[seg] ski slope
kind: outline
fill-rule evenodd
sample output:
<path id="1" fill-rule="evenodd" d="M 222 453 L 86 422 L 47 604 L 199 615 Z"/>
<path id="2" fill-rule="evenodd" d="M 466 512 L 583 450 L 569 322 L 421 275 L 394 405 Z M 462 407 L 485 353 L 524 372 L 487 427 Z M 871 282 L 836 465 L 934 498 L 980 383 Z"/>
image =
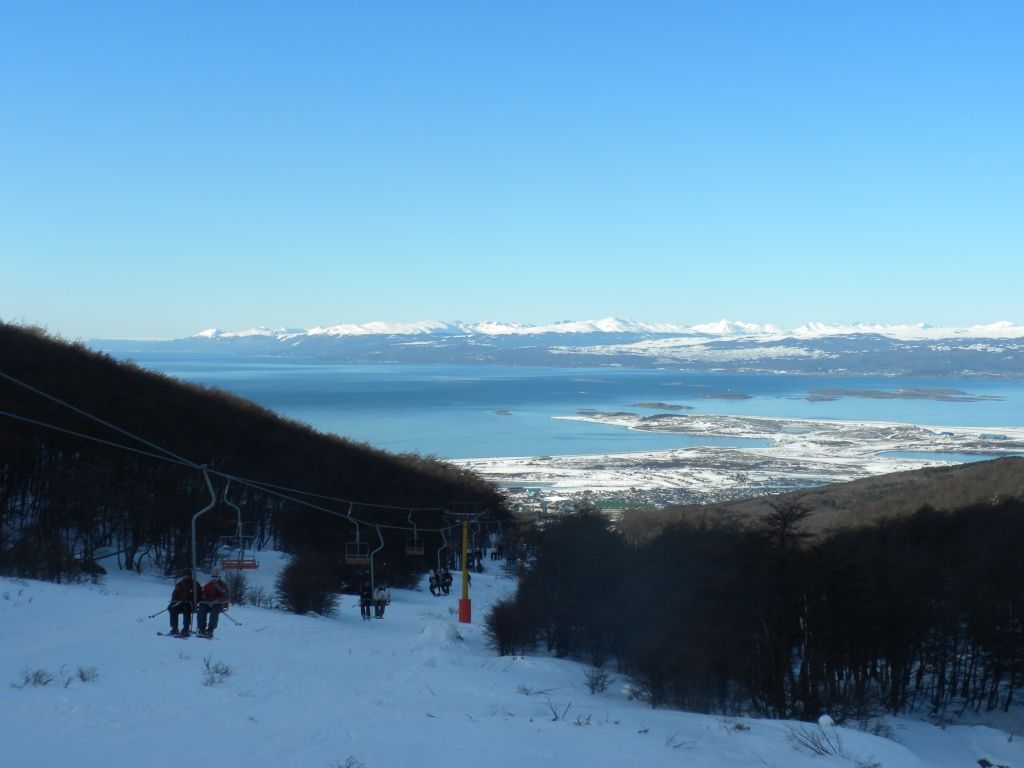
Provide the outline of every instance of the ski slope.
<path id="1" fill-rule="evenodd" d="M 627 696 L 628 681 L 618 675 L 605 693 L 590 694 L 581 664 L 547 657 L 497 657 L 487 646 L 482 623 L 489 604 L 515 587 L 493 564 L 489 572 L 473 575 L 473 624 L 457 622 L 457 594 L 435 598 L 425 589 L 392 590 L 392 602 L 382 620 L 362 621 L 353 596 L 343 596 L 336 617 L 325 618 L 236 605 L 229 613 L 241 627 L 222 617 L 216 639 L 160 637 L 168 629 L 167 614 L 145 618 L 166 606 L 172 583 L 153 575 L 114 572 L 100 585 L 65 585 L 0 578 L 0 766 L 6 768 L 149 766 L 366 768 L 504 766 L 663 766 L 817 768 L 858 766 L 972 768 L 982 759 L 1014 768 L 1024 767 L 1024 740 L 1010 737 L 1022 717 L 1003 718 L 1005 731 L 983 726 L 949 725 L 943 729 L 913 718 L 888 719 L 891 740 L 843 727 L 698 715 L 652 708 Z M 793 744 L 792 732 L 825 733 L 841 745 L 841 755 L 815 755 Z M 260 568 L 249 581 L 270 591 L 283 558 L 263 552 Z"/>

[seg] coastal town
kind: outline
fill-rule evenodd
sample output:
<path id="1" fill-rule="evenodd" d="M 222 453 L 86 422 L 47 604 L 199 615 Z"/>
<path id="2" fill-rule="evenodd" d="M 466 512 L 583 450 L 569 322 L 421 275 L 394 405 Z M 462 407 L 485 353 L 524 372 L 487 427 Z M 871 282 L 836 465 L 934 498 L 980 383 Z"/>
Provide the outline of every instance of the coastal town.
<path id="1" fill-rule="evenodd" d="M 464 459 L 456 462 L 496 483 L 519 514 L 545 516 L 592 507 L 613 515 L 627 509 L 650 508 L 678 504 L 709 503 L 791 491 L 830 483 L 839 483 L 870 476 L 981 459 L 1024 454 L 1024 429 L 930 428 L 904 424 L 720 416 L 660 418 L 656 430 L 709 437 L 726 435 L 766 439 L 767 446 L 745 448 L 708 446 L 623 454 Z M 651 429 L 636 415 L 590 413 L 572 418 L 618 425 L 625 429 Z"/>

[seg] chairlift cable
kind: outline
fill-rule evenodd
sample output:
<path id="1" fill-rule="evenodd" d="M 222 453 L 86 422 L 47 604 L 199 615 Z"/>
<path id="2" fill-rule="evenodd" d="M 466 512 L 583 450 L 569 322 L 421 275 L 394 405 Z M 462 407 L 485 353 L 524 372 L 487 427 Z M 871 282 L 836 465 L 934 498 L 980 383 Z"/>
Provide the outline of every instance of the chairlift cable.
<path id="1" fill-rule="evenodd" d="M 138 436 L 127 430 L 117 426 L 102 418 L 92 414 L 43 391 L 6 373 L 0 371 L 0 377 L 25 388 L 45 398 L 124 435 L 134 439 L 181 462 L 198 469 L 201 465 L 182 457 L 169 450 Z"/>
<path id="2" fill-rule="evenodd" d="M 316 498 L 347 503 L 351 506 L 355 504 L 376 509 L 404 510 L 423 512 L 440 512 L 447 516 L 451 511 L 446 507 L 407 507 L 333 497 L 233 475 L 207 467 L 178 455 L 174 452 L 124 429 L 6 373 L 0 371 L 0 377 L 29 390 L 57 404 L 152 448 L 161 454 L 154 454 L 140 449 L 5 411 L 0 411 L 0 415 L 31 424 L 159 460 L 202 471 L 206 475 L 216 475 L 229 481 L 233 480 L 260 491 L 327 514 L 391 530 L 409 530 L 408 526 L 391 525 L 352 517 L 282 492 L 286 491 Z M 423 528 L 424 531 L 438 532 L 443 529 Z"/>

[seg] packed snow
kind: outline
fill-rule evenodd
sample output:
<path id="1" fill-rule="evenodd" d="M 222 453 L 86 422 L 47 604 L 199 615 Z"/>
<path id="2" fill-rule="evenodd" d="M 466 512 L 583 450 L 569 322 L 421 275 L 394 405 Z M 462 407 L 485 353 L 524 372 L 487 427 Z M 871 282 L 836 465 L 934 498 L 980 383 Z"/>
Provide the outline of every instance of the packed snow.
<path id="1" fill-rule="evenodd" d="M 855 766 L 971 768 L 983 760 L 1016 768 L 1024 765 L 1024 743 L 1014 736 L 1022 722 L 1013 712 L 995 727 L 946 723 L 942 728 L 917 717 L 887 718 L 881 737 L 833 723 L 827 712 L 814 724 L 699 715 L 649 707 L 631 696 L 629 681 L 610 669 L 612 684 L 602 693 L 589 692 L 584 665 L 545 656 L 498 657 L 487 646 L 482 620 L 492 602 L 514 589 L 514 581 L 492 562 L 487 572 L 472 576 L 473 623 L 458 623 L 457 596 L 434 597 L 424 588 L 392 591 L 392 602 L 381 620 L 362 621 L 353 596 L 343 596 L 335 617 L 303 616 L 240 604 L 221 619 L 216 639 L 163 637 L 172 582 L 154 575 L 112 571 L 101 584 L 57 584 L 0 578 L 0 673 L 8 683 L 0 688 L 0 764 L 6 768 L 145 766 L 291 766 L 389 768 L 404 766 L 646 766 L 818 768 Z M 270 593 L 285 556 L 261 552 L 261 569 L 250 573 L 250 584 Z M 835 754 L 815 755 L 806 740 L 835 745 Z"/>

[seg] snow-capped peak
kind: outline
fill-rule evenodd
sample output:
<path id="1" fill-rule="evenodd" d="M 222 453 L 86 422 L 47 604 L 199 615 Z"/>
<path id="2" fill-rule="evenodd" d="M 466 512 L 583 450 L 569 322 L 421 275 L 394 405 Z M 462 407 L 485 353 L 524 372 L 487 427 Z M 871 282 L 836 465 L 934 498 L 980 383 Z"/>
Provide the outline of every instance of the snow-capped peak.
<path id="1" fill-rule="evenodd" d="M 343 324 L 327 327 L 316 327 L 305 332 L 311 336 L 353 336 L 376 335 L 417 335 L 433 333 L 448 328 L 447 324 L 430 320 L 411 323 L 390 323 L 379 321 L 373 321 L 361 324 Z"/>
<path id="2" fill-rule="evenodd" d="M 647 323 L 615 317 L 607 317 L 596 320 L 565 320 L 544 324 L 509 323 L 490 320 L 473 323 L 455 321 L 443 322 L 432 320 L 413 322 L 396 322 L 376 321 L 311 328 L 307 330 L 290 328 L 274 331 L 262 326 L 232 333 L 210 327 L 191 338 L 212 340 L 246 337 L 262 337 L 288 340 L 303 336 L 312 337 L 460 335 L 503 336 L 529 336 L 549 334 L 635 334 L 639 336 L 657 336 L 741 338 L 755 337 L 769 339 L 793 338 L 803 340 L 830 337 L 870 334 L 908 341 L 975 338 L 1009 339 L 1024 338 L 1024 327 L 1005 320 L 962 328 L 933 326 L 923 322 L 901 325 L 867 324 L 831 324 L 812 321 L 789 331 L 772 324 L 759 324 L 725 319 L 691 326 L 667 323 Z"/>
<path id="3" fill-rule="evenodd" d="M 777 335 L 786 333 L 777 326 L 769 324 L 763 325 L 723 319 L 716 322 L 691 326 L 689 330 L 696 333 L 712 335 L 732 336 L 743 335 Z"/>

